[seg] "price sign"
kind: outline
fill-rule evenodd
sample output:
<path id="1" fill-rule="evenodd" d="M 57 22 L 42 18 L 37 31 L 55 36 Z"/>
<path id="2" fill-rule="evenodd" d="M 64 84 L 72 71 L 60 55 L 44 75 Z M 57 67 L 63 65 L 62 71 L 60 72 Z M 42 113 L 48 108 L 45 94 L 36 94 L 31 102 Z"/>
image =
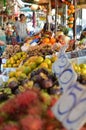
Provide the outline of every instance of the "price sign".
<path id="1" fill-rule="evenodd" d="M 69 130 L 80 130 L 80 129 L 84 124 L 86 121 L 86 88 L 83 88 L 83 85 L 82 87 L 77 83 L 74 84 L 68 88 L 68 90 L 64 93 L 60 99 L 55 105 L 56 106 L 52 107 L 52 110 L 56 117 L 57 118 L 63 123 L 64 127 L 68 129 Z"/>
<path id="2" fill-rule="evenodd" d="M 65 128 L 67 128 L 67 130 L 80 130 L 80 129 L 84 124 L 86 121 L 86 88 L 85 88 L 76 82 L 77 76 L 72 67 L 66 55 L 64 50 L 66 49 L 62 48 L 59 54 L 58 60 L 54 63 L 52 69 L 53 71 L 56 75 L 58 79 L 60 86 L 63 88 L 64 92 L 60 99 L 59 100 L 55 105 L 55 106 L 52 107 L 52 110 L 56 117 L 58 119 L 62 122 Z"/>
<path id="3" fill-rule="evenodd" d="M 57 77 L 60 85 L 63 89 L 65 91 L 68 87 L 69 86 L 73 83 L 75 83 L 75 82 L 77 78 L 77 76 L 72 67 L 70 62 L 69 61 L 68 57 L 66 55 L 65 51 L 66 47 L 64 47 L 60 50 L 59 55 L 57 61 L 53 63 L 55 64 L 52 65 L 52 68 L 53 74 L 54 72 Z"/>

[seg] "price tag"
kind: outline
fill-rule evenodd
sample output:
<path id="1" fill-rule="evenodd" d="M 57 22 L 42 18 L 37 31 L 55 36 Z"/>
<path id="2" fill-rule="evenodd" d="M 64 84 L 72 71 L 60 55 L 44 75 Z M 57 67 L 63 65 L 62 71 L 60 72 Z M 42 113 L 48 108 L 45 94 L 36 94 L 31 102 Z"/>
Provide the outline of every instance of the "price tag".
<path id="1" fill-rule="evenodd" d="M 83 86 L 81 86 L 77 83 L 76 83 L 72 85 L 71 85 L 65 93 L 61 96 L 60 100 L 56 103 L 54 107 L 52 107 L 52 110 L 56 117 L 58 119 L 63 123 L 64 127 L 68 129 L 69 130 L 80 130 L 80 129 L 84 124 L 86 121 L 86 88 L 83 88 Z"/>
<path id="2" fill-rule="evenodd" d="M 77 76 L 72 67 L 71 63 L 70 63 L 68 58 L 65 52 L 66 48 L 67 47 L 64 47 L 60 50 L 59 55 L 57 60 L 56 60 L 52 66 L 52 70 L 55 75 L 57 76 L 60 86 L 61 87 L 62 87 L 64 91 L 73 83 L 75 83 L 75 82 L 77 78 Z"/>

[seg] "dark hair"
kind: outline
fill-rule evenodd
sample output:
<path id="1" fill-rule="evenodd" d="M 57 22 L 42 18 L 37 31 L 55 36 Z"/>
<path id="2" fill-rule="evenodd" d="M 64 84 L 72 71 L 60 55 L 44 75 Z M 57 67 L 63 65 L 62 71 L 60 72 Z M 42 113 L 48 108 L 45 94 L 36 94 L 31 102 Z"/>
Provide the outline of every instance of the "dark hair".
<path id="1" fill-rule="evenodd" d="M 16 22 L 18 19 L 18 17 L 15 17 Z"/>
<path id="2" fill-rule="evenodd" d="M 10 23 L 11 22 L 7 22 L 6 25 L 9 25 Z"/>
<path id="3" fill-rule="evenodd" d="M 20 14 L 20 20 L 22 16 L 26 16 L 24 14 Z"/>

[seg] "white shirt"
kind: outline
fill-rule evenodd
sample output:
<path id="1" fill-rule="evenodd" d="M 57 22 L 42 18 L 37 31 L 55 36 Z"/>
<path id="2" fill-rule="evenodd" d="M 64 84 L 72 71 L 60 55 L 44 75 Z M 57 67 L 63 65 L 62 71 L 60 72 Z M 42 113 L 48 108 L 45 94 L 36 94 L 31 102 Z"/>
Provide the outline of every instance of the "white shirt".
<path id="1" fill-rule="evenodd" d="M 16 30 L 20 38 L 26 38 L 28 36 L 27 29 L 27 24 L 25 23 L 23 23 L 19 21 L 18 20 L 15 24 Z"/>

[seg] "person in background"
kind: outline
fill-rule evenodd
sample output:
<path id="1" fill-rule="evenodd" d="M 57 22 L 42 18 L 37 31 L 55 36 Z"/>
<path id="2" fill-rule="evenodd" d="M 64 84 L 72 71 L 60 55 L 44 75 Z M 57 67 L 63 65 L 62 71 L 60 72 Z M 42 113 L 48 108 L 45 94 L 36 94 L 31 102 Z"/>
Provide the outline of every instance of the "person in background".
<path id="1" fill-rule="evenodd" d="M 86 28 L 84 28 L 81 33 L 80 38 L 81 41 L 83 39 L 86 38 Z"/>
<path id="2" fill-rule="evenodd" d="M 24 14 L 20 14 L 20 21 L 16 22 L 15 26 L 15 30 L 17 38 L 17 42 L 21 42 L 20 43 L 24 41 L 25 39 L 26 37 L 27 39 L 28 33 L 26 21 L 26 18 Z"/>
<path id="3" fill-rule="evenodd" d="M 2 51 L 1 46 L 4 46 L 5 44 L 5 42 L 1 40 L 0 41 L 0 56 L 1 56 L 2 55 Z M 2 58 L 0 57 L 0 74 L 1 74 L 1 70 Z"/>
<path id="4" fill-rule="evenodd" d="M 13 34 L 13 30 L 12 26 L 8 21 L 7 26 L 5 30 L 6 38 L 6 40 L 7 44 L 11 44 L 11 38 Z"/>
<path id="5" fill-rule="evenodd" d="M 5 44 L 5 42 L 1 40 L 0 41 L 0 46 L 4 46 Z"/>
<path id="6" fill-rule="evenodd" d="M 19 23 L 18 17 L 15 17 L 14 27 L 15 26 L 17 26 L 18 21 Z"/>
<path id="7" fill-rule="evenodd" d="M 52 20 L 50 24 L 50 31 L 52 31 L 52 33 L 55 29 L 55 25 L 54 18 L 52 16 Z M 48 19 L 46 23 L 45 23 L 43 28 L 44 32 L 48 31 L 48 23 L 49 25 L 48 21 Z"/>
<path id="8" fill-rule="evenodd" d="M 2 48 L 5 44 L 5 42 L 1 40 L 0 41 L 0 56 L 1 56 L 3 52 L 2 49 Z"/>

